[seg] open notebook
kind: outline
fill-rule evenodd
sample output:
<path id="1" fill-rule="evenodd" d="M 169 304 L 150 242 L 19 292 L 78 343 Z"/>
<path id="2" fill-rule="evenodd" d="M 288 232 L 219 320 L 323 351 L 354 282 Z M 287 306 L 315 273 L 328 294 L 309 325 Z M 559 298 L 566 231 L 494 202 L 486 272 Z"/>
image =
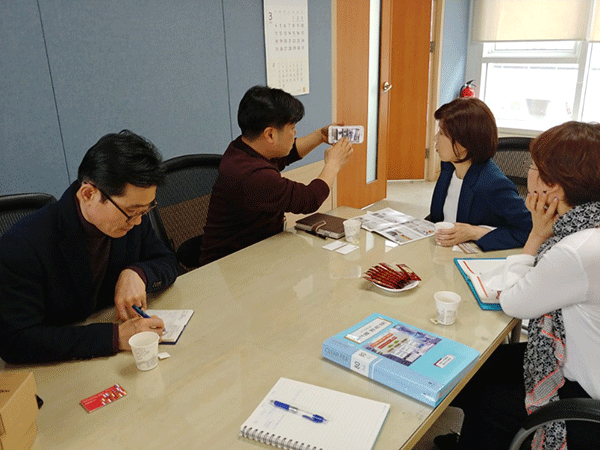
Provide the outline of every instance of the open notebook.
<path id="1" fill-rule="evenodd" d="M 155 315 L 162 319 L 165 325 L 165 332 L 161 337 L 161 344 L 168 344 L 172 345 L 176 344 L 181 334 L 182 334 L 194 311 L 192 310 L 146 310 L 146 314 L 150 316 Z"/>
<path id="2" fill-rule="evenodd" d="M 368 450 L 372 449 L 391 405 L 380 402 L 281 377 L 271 390 L 241 427 L 240 436 L 279 448 L 286 449 L 357 450 Z M 286 403 L 308 412 L 322 416 L 327 422 L 316 423 L 303 417 L 272 405 L 271 400 Z"/>
<path id="3" fill-rule="evenodd" d="M 506 258 L 454 258 L 455 263 L 460 272 L 474 295 L 480 307 L 485 310 L 501 310 L 501 306 L 499 302 L 499 296 L 500 292 L 492 288 L 486 283 L 486 279 L 492 274 L 498 273 L 496 272 L 505 265 Z"/>

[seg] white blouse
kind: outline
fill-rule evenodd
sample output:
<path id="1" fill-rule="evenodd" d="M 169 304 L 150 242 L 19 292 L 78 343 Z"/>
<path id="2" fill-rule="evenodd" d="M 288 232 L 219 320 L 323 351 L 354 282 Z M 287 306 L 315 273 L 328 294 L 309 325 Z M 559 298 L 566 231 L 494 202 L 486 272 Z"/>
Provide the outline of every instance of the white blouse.
<path id="1" fill-rule="evenodd" d="M 443 208 L 444 221 L 448 222 L 455 223 L 456 221 L 458 206 L 463 180 L 458 178 L 456 171 L 454 171 L 448 188 Z"/>
<path id="2" fill-rule="evenodd" d="M 514 317 L 524 319 L 532 319 L 557 309 L 562 309 L 566 336 L 564 374 L 567 379 L 577 381 L 592 398 L 600 399 L 600 228 L 580 231 L 564 238 L 546 252 L 534 268 L 534 257 L 529 255 L 519 255 L 509 256 L 495 287 L 502 288 L 500 303 L 505 313 Z"/>

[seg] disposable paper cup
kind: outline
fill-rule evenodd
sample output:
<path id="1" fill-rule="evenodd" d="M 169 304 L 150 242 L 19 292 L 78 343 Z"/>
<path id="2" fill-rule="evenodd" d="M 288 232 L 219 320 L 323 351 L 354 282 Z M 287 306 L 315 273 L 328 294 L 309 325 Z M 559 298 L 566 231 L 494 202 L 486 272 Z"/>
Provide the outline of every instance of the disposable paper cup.
<path id="1" fill-rule="evenodd" d="M 454 223 L 448 222 L 438 222 L 433 225 L 435 225 L 436 233 L 436 238 L 438 233 L 438 231 L 442 229 L 450 229 L 455 227 Z M 438 245 L 440 245 L 439 242 Z"/>
<path id="2" fill-rule="evenodd" d="M 436 231 L 442 229 L 449 229 L 454 228 L 455 224 L 450 222 L 438 222 L 434 224 L 435 226 Z"/>
<path id="3" fill-rule="evenodd" d="M 360 240 L 361 221 L 357 219 L 348 219 L 343 222 L 345 234 L 345 238 L 347 242 L 354 244 L 358 244 Z"/>
<path id="4" fill-rule="evenodd" d="M 155 368 L 158 364 L 158 349 L 159 337 L 157 333 L 149 331 L 141 332 L 134 335 L 129 339 L 129 344 L 131 347 L 135 360 L 137 368 L 142 371 L 146 371 Z"/>
<path id="5" fill-rule="evenodd" d="M 446 325 L 452 325 L 456 319 L 458 306 L 461 299 L 460 295 L 450 291 L 439 291 L 434 294 L 434 298 L 436 303 L 437 317 L 438 324 Z"/>

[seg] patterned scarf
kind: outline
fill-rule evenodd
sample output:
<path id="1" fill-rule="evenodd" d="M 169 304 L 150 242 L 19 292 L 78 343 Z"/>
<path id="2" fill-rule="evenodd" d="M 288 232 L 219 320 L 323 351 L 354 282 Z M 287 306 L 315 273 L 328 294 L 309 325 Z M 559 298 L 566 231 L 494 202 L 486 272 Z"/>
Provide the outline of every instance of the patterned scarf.
<path id="1" fill-rule="evenodd" d="M 562 368 L 564 364 L 565 348 L 565 331 L 561 309 L 547 313 L 536 319 L 530 320 L 528 330 L 528 340 L 524 363 L 524 375 L 526 394 L 525 405 L 529 415 L 542 406 L 551 402 L 559 400 L 557 390 L 564 385 L 564 378 Z M 550 248 L 565 237 L 576 232 L 600 226 L 600 202 L 590 202 L 573 208 L 556 220 L 553 226 L 553 236 L 546 240 L 539 248 L 535 259 L 534 266 Z M 535 433 L 532 445 L 532 450 L 567 450 L 565 420 L 551 423 L 539 428 Z"/>

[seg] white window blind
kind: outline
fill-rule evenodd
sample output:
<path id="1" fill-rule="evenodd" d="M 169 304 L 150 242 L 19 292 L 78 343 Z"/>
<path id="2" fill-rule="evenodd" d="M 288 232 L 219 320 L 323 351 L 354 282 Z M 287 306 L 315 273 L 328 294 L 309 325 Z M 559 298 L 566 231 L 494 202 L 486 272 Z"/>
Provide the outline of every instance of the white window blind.
<path id="1" fill-rule="evenodd" d="M 590 41 L 600 42 L 600 0 L 595 0 L 594 17 L 592 22 L 590 37 Z"/>
<path id="2" fill-rule="evenodd" d="M 473 0 L 473 41 L 491 42 L 504 41 L 571 40 L 583 40 L 587 38 L 590 16 L 594 11 L 594 4 L 600 4 L 600 0 Z M 600 6 L 595 8 L 595 18 L 591 28 L 596 36 L 591 40 L 600 40 Z"/>

